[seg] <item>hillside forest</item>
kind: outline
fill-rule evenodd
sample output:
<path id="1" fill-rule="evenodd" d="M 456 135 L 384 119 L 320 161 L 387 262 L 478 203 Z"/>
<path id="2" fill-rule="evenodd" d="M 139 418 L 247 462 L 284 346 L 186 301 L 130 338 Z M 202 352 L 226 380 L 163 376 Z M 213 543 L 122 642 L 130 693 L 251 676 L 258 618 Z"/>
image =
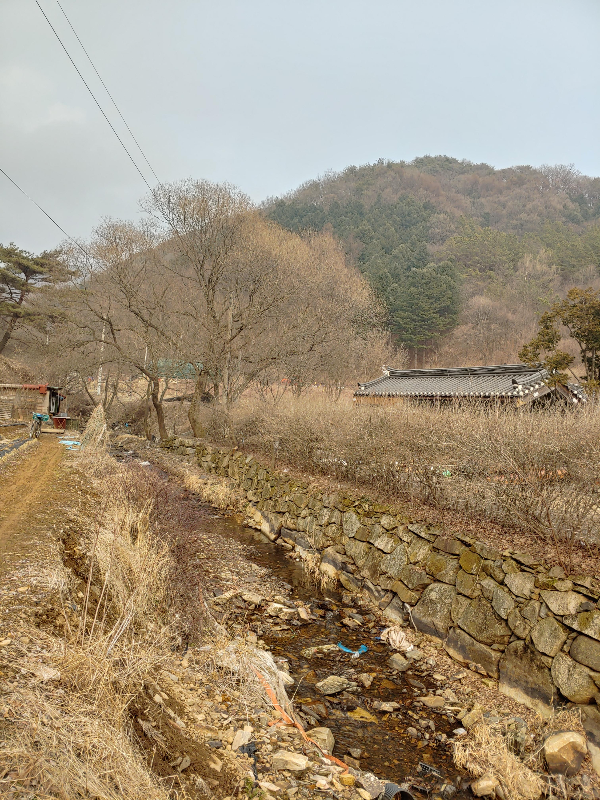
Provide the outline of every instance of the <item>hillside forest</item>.
<path id="1" fill-rule="evenodd" d="M 356 264 L 385 306 L 386 325 L 396 342 L 408 348 L 411 366 L 451 366 L 517 362 L 522 346 L 536 335 L 539 317 L 574 287 L 591 288 L 595 294 L 600 286 L 600 178 L 585 177 L 571 166 L 519 166 L 503 169 L 442 156 L 426 156 L 410 162 L 383 161 L 322 176 L 284 197 L 270 200 L 263 206 L 266 215 L 291 231 L 326 231 L 340 240 L 351 263 Z M 580 350 L 565 329 L 562 344 L 568 355 L 577 356 Z M 575 359 L 572 368 L 583 377 L 582 364 Z"/>

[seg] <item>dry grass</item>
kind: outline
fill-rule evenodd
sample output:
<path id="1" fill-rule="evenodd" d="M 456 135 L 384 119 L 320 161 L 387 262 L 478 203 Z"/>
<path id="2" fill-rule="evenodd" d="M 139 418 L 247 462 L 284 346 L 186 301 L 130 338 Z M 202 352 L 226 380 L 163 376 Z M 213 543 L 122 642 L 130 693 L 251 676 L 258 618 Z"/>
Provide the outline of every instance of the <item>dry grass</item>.
<path id="1" fill-rule="evenodd" d="M 153 462 L 161 468 L 178 479 L 186 490 L 198 495 L 205 503 L 221 510 L 230 510 L 243 512 L 247 505 L 247 500 L 242 492 L 232 479 L 225 477 L 205 474 L 195 464 L 190 464 L 178 457 L 163 451 L 153 451 L 151 457 Z"/>
<path id="2" fill-rule="evenodd" d="M 535 715 L 529 715 L 528 723 L 521 719 L 522 728 L 515 724 L 515 718 L 508 718 L 492 724 L 482 719 L 470 729 L 468 737 L 454 745 L 454 760 L 457 767 L 467 770 L 475 779 L 488 774 L 498 781 L 507 800 L 537 800 L 541 793 L 548 797 L 566 798 L 582 796 L 578 791 L 574 792 L 564 777 L 559 775 L 549 776 L 543 754 L 543 744 L 550 735 L 562 731 L 574 731 L 584 734 L 580 710 L 568 709 L 560 712 L 550 719 L 544 719 Z M 587 773 L 588 786 L 597 784 L 597 777 L 589 761 L 583 764 L 582 772 Z"/>
<path id="3" fill-rule="evenodd" d="M 552 552 L 552 557 L 568 569 L 573 561 L 573 548 L 585 541 L 597 557 L 600 520 L 600 407 L 594 403 L 576 410 L 549 409 L 537 411 L 464 404 L 451 407 L 406 403 L 388 407 L 357 405 L 348 397 L 335 403 L 321 394 L 297 398 L 290 396 L 276 405 L 267 403 L 259 397 L 248 397 L 238 404 L 224 423 L 222 409 L 215 413 L 207 410 L 206 427 L 214 441 L 249 449 L 269 460 L 304 472 L 355 485 L 380 495 L 416 502 L 490 520 L 525 532 Z"/>
<path id="4" fill-rule="evenodd" d="M 509 750 L 504 735 L 482 721 L 474 725 L 466 742 L 455 744 L 454 759 L 458 768 L 467 770 L 473 777 L 478 778 L 488 774 L 498 780 L 506 798 L 512 800 L 537 800 L 542 793 L 545 783 L 542 778 L 531 770 Z"/>
<path id="5" fill-rule="evenodd" d="M 82 796 L 104 800 L 165 800 L 169 796 L 149 770 L 132 742 L 128 706 L 169 655 L 170 629 L 165 623 L 166 578 L 170 566 L 167 549 L 153 534 L 149 521 L 151 507 L 148 502 L 137 503 L 129 492 L 125 472 L 99 448 L 98 419 L 89 437 L 90 450 L 80 456 L 80 465 L 90 475 L 90 456 L 97 477 L 98 503 L 91 517 L 89 510 L 80 512 L 80 537 L 76 546 L 89 569 L 81 616 L 71 614 L 71 604 L 63 578 L 54 586 L 65 618 L 65 637 L 58 646 L 46 647 L 45 669 L 48 683 L 16 688 L 5 700 L 4 715 L 13 721 L 10 737 L 0 745 L 0 772 L 11 786 L 31 787 L 38 798 L 54 797 L 69 800 Z M 53 688 L 54 680 L 60 680 L 60 688 Z"/>
<path id="6" fill-rule="evenodd" d="M 223 477 L 207 476 L 199 476 L 188 474 L 183 475 L 183 485 L 189 491 L 199 495 L 204 502 L 221 510 L 234 509 L 240 510 L 245 504 L 240 497 L 240 493 L 232 485 L 232 481 Z"/>
<path id="7" fill-rule="evenodd" d="M 14 787 L 17 781 L 24 789 L 22 796 L 68 800 L 83 797 L 103 800 L 166 800 L 169 796 L 153 777 L 135 750 L 123 721 L 106 712 L 112 705 L 112 697 L 104 697 L 104 703 L 92 706 L 77 692 L 51 693 L 45 689 L 17 691 L 9 695 L 4 702 L 5 713 L 18 721 L 18 734 L 3 744 L 0 754 L 0 775 L 4 774 L 6 782 Z M 28 785 L 31 794 L 24 794 Z"/>
<path id="8" fill-rule="evenodd" d="M 105 449 L 107 442 L 107 425 L 104 410 L 102 405 L 98 405 L 91 414 L 80 439 L 81 451 L 88 450 L 92 456 L 96 453 L 100 453 Z"/>
<path id="9" fill-rule="evenodd" d="M 27 657 L 17 662 L 23 676 L 0 700 L 0 794 L 24 800 L 75 800 L 80 797 L 101 800 L 184 800 L 188 797 L 227 795 L 242 775 L 243 768 L 234 760 L 220 776 L 219 791 L 207 787 L 198 773 L 195 785 L 190 777 L 176 788 L 176 776 L 158 778 L 143 753 L 148 744 L 136 725 L 141 724 L 146 737 L 162 736 L 136 709 L 146 707 L 165 671 L 173 669 L 173 651 L 182 641 L 185 625 L 169 587 L 178 551 L 169 554 L 186 519 L 178 517 L 177 497 L 156 474 L 134 464 L 119 464 L 111 458 L 97 433 L 104 426 L 96 420 L 89 446 L 74 456 L 76 469 L 86 474 L 84 501 L 69 507 L 65 551 L 76 560 L 75 572 L 48 566 L 43 559 L 27 576 L 48 594 L 47 604 L 55 614 L 62 609 L 63 638 L 29 625 L 21 631 L 27 634 Z M 223 693 L 234 692 L 245 702 L 249 719 L 266 697 L 257 669 L 275 691 L 283 708 L 288 705 L 284 677 L 271 656 L 242 639 L 232 639 L 207 609 L 200 586 L 201 628 L 194 628 L 208 644 L 188 654 L 205 682 Z M 178 751 L 182 746 L 202 760 L 206 755 L 192 734 L 177 732 L 182 739 L 168 745 Z M 163 734 L 174 736 L 167 720 Z"/>

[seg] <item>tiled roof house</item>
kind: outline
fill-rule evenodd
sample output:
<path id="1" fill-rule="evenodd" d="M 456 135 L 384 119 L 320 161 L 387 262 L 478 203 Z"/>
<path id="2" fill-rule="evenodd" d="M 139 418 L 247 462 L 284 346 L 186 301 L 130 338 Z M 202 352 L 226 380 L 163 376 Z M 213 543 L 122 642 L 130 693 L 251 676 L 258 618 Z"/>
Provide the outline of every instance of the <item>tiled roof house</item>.
<path id="1" fill-rule="evenodd" d="M 580 384 L 572 383 L 551 385 L 549 373 L 543 368 L 518 364 L 471 367 L 398 370 L 385 367 L 383 376 L 362 384 L 354 394 L 357 402 L 382 403 L 407 398 L 447 401 L 461 398 L 509 402 L 517 406 L 533 403 L 545 403 L 559 401 L 572 405 L 586 402 L 587 398 Z"/>

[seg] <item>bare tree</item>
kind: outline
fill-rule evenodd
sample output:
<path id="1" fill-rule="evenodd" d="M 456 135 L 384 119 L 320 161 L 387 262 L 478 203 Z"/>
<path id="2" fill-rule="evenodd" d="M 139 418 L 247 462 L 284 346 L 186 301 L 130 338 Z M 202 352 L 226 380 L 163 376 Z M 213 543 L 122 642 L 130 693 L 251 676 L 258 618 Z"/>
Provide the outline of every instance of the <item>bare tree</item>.
<path id="1" fill-rule="evenodd" d="M 181 366 L 196 373 L 194 391 L 188 417 L 195 435 L 203 435 L 201 407 L 208 398 L 227 409 L 252 384 L 278 373 L 299 387 L 316 380 L 341 384 L 349 351 L 357 353 L 377 322 L 379 311 L 371 293 L 357 271 L 347 266 L 342 250 L 327 234 L 304 239 L 265 219 L 244 196 L 229 187 L 202 182 L 189 181 L 159 187 L 144 205 L 149 217 L 140 224 L 105 221 L 84 250 L 92 256 L 91 262 L 75 249 L 70 252 L 79 276 L 68 305 L 71 346 L 94 357 L 99 369 L 132 370 L 146 379 L 161 438 L 168 437 L 162 403 L 166 376 Z"/>
<path id="2" fill-rule="evenodd" d="M 230 188 L 204 182 L 188 181 L 158 188 L 144 206 L 159 225 L 173 255 L 167 267 L 182 285 L 181 308 L 183 337 L 189 360 L 198 366 L 198 377 L 189 416 L 194 433 L 201 435 L 200 408 L 207 391 L 226 406 L 235 401 L 248 386 L 274 368 L 285 371 L 290 378 L 298 382 L 323 371 L 327 354 L 354 335 L 353 326 L 374 324 L 373 300 L 362 278 L 345 264 L 343 254 L 331 237 L 324 235 L 304 240 L 265 220 L 244 197 Z"/>

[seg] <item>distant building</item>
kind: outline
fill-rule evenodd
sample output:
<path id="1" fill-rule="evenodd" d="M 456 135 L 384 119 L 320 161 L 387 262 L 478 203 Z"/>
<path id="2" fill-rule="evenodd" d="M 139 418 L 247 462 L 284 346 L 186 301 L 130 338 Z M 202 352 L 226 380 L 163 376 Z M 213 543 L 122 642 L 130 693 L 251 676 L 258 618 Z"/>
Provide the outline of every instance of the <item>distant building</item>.
<path id="1" fill-rule="evenodd" d="M 398 402 L 405 398 L 420 400 L 449 402 L 461 399 L 508 403 L 518 407 L 528 404 L 543 405 L 555 402 L 576 405 L 588 401 L 583 388 L 577 383 L 553 384 L 549 373 L 543 368 L 518 365 L 505 365 L 451 368 L 399 370 L 385 367 L 383 376 L 362 384 L 354 394 L 355 400 L 360 403 L 385 404 Z"/>
<path id="2" fill-rule="evenodd" d="M 62 392 L 62 387 L 53 387 L 46 384 L 0 384 L 0 421 L 30 421 L 33 413 L 40 413 L 55 416 L 60 413 L 61 403 L 65 398 Z"/>

